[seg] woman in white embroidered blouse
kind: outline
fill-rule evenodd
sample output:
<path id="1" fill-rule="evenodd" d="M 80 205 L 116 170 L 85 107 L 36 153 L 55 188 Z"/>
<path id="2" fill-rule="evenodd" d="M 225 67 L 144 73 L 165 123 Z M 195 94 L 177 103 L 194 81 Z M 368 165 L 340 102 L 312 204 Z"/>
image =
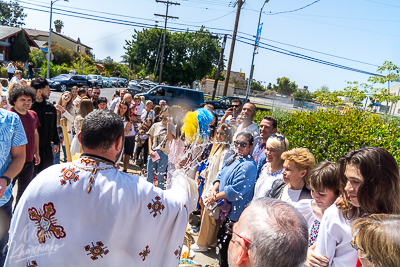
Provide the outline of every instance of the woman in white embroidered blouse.
<path id="1" fill-rule="evenodd" d="M 75 117 L 74 124 L 75 132 L 76 134 L 72 141 L 70 151 L 71 149 L 71 156 L 73 157 L 76 153 L 80 153 L 80 144 L 78 140 L 78 134 L 80 133 L 81 129 L 81 122 L 79 121 L 83 120 L 86 115 L 92 111 L 93 111 L 93 104 L 91 100 L 87 98 L 88 99 L 82 99 L 80 103 L 80 105 L 79 114 Z"/>
<path id="2" fill-rule="evenodd" d="M 339 168 L 337 164 L 333 162 L 326 161 L 319 164 L 312 170 L 310 172 L 309 177 L 312 199 L 307 199 L 301 200 L 294 205 L 306 220 L 309 228 L 309 248 L 307 260 L 304 266 L 310 267 L 315 256 L 313 252 L 318 235 L 321 220 L 326 209 L 332 205 L 339 196 L 339 190 L 340 186 L 339 179 Z M 324 260 L 328 260 L 325 257 Z"/>
<path id="3" fill-rule="evenodd" d="M 289 146 L 289 142 L 284 136 L 280 135 L 275 135 L 269 137 L 266 143 L 266 147 L 265 151 L 266 157 L 266 164 L 262 168 L 260 175 L 257 180 L 255 187 L 254 195 L 253 199 L 255 199 L 268 196 L 270 190 L 274 181 L 279 179 L 282 180 L 283 178 L 282 172 L 283 170 L 283 161 L 281 158 L 282 153 L 286 151 Z"/>
<path id="4" fill-rule="evenodd" d="M 347 267 L 360 266 L 357 256 L 356 250 L 352 248 L 351 243 L 352 238 L 351 229 L 351 222 L 355 219 L 368 216 L 371 214 L 400 214 L 400 185 L 399 168 L 396 161 L 392 155 L 384 149 L 377 147 L 366 147 L 359 149 L 350 151 L 339 160 L 340 168 L 341 202 L 338 206 L 333 205 L 326 210 L 322 219 L 318 238 L 316 244 L 315 252 L 328 258 L 329 260 L 329 266 L 342 267 Z M 311 266 L 328 266 L 328 264 L 320 261 Z"/>

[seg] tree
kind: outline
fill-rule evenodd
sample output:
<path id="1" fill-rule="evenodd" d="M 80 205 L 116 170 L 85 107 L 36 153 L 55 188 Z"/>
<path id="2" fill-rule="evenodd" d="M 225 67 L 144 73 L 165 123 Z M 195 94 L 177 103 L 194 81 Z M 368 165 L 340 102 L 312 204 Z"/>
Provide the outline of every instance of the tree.
<path id="1" fill-rule="evenodd" d="M 314 95 L 307 90 L 297 90 L 297 91 L 293 93 L 293 98 L 294 96 L 296 100 L 304 101 L 305 100 L 312 100 L 313 96 Z"/>
<path id="2" fill-rule="evenodd" d="M 68 65 L 70 67 L 78 56 L 79 58 L 79 54 L 75 51 L 71 49 L 69 49 L 65 47 L 52 42 L 51 47 L 51 52 L 54 56 L 54 60 L 52 61 L 55 65 L 58 64 L 60 65 L 64 63 Z"/>
<path id="3" fill-rule="evenodd" d="M 45 53 L 41 50 L 37 49 L 32 49 L 29 54 L 29 61 L 31 61 L 36 68 L 42 66 L 44 62 L 45 60 L 46 62 L 46 57 Z"/>
<path id="4" fill-rule="evenodd" d="M 189 32 L 180 33 L 178 32 L 174 33 L 166 32 L 166 44 L 164 52 L 163 80 L 170 84 L 179 84 L 177 83 L 189 84 L 196 80 L 200 80 L 212 71 L 213 66 L 217 65 L 220 51 L 219 40 L 213 39 L 209 31 L 202 28 L 195 33 Z M 126 40 L 126 45 L 125 47 L 127 58 L 133 64 L 143 66 L 145 74 L 158 74 L 158 70 L 159 60 L 163 30 L 156 27 L 152 29 L 145 29 L 142 31 L 135 31 L 131 41 Z"/>
<path id="5" fill-rule="evenodd" d="M 57 32 L 61 32 L 62 27 L 63 29 L 64 23 L 60 20 L 55 20 L 54 23 L 55 27 Z"/>
<path id="6" fill-rule="evenodd" d="M 290 79 L 286 77 L 281 77 L 283 78 L 277 78 L 277 85 L 273 85 L 273 91 L 274 89 L 277 93 L 286 95 L 290 95 L 296 91 L 297 91 L 297 86 L 295 82 L 290 82 Z"/>
<path id="7" fill-rule="evenodd" d="M 206 76 L 210 79 L 216 80 L 215 79 L 216 74 L 217 70 L 217 67 L 214 66 L 212 69 L 210 74 Z M 221 71 L 220 71 L 218 79 L 220 81 L 225 81 L 225 73 L 224 73 Z"/>
<path id="8" fill-rule="evenodd" d="M 273 89 L 272 85 L 270 82 L 267 87 L 267 91 L 268 90 L 272 91 Z"/>
<path id="9" fill-rule="evenodd" d="M 250 88 L 251 90 L 260 91 L 264 91 L 267 89 L 261 85 L 259 81 L 258 83 L 255 79 L 252 79 L 251 84 L 251 88 Z"/>
<path id="10" fill-rule="evenodd" d="M 4 1 L 0 1 L 0 19 L 1 25 L 6 26 L 17 27 L 25 25 L 24 20 L 26 16 L 27 15 L 23 13 L 23 8 L 16 2 L 12 2 L 8 3 Z"/>
<path id="11" fill-rule="evenodd" d="M 85 54 L 81 54 L 83 55 L 79 55 L 75 60 L 72 65 L 72 68 L 75 70 L 76 74 L 86 75 L 90 74 L 97 73 L 97 68 L 92 64 L 94 63 L 92 59 L 88 56 Z"/>
<path id="12" fill-rule="evenodd" d="M 27 41 L 25 35 L 25 33 L 22 29 L 17 35 L 11 45 L 10 56 L 10 61 L 26 62 L 29 58 L 30 48 Z"/>

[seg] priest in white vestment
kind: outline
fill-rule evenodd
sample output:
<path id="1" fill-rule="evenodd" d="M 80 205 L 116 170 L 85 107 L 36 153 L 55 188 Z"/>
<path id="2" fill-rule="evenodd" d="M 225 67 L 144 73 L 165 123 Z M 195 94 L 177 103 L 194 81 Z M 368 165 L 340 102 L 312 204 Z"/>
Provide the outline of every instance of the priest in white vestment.
<path id="1" fill-rule="evenodd" d="M 161 267 L 178 266 L 185 231 L 189 214 L 195 207 L 197 199 L 197 187 L 194 181 L 188 179 L 182 170 L 175 173 L 170 190 L 163 191 L 142 178 L 121 172 L 114 163 L 123 149 L 123 122 L 116 114 L 105 110 L 96 110 L 86 116 L 79 137 L 83 147 L 83 153 L 80 158 L 70 163 L 51 166 L 40 173 L 29 185 L 17 205 L 12 221 L 10 232 L 9 250 L 5 266 L 138 266 Z"/>

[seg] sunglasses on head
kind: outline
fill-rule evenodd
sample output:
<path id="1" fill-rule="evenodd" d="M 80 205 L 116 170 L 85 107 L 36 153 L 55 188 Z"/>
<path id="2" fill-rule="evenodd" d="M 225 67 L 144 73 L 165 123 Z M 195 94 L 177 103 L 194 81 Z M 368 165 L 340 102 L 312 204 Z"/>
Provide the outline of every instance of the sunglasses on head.
<path id="1" fill-rule="evenodd" d="M 227 232 L 232 235 L 233 234 L 234 234 L 240 238 L 246 243 L 251 245 L 252 243 L 252 242 L 243 237 L 232 230 L 233 226 L 233 225 L 232 221 L 231 223 L 227 223 L 226 226 Z"/>
<path id="2" fill-rule="evenodd" d="M 273 134 L 268 137 L 273 138 L 274 138 L 274 137 L 278 139 L 280 141 L 284 141 L 285 139 L 285 137 L 286 136 Z M 284 142 L 285 147 L 285 151 L 287 149 L 286 146 L 286 142 Z"/>
<path id="3" fill-rule="evenodd" d="M 239 146 L 243 148 L 247 146 L 248 144 L 248 143 L 243 141 L 243 142 L 236 141 L 234 142 L 235 146 Z"/>

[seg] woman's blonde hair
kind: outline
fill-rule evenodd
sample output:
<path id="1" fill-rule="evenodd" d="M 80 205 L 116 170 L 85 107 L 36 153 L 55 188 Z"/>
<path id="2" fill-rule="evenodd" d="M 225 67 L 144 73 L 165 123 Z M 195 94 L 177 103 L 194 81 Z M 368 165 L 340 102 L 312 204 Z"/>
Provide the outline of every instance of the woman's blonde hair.
<path id="1" fill-rule="evenodd" d="M 313 168 L 315 165 L 315 159 L 312 153 L 306 148 L 294 148 L 294 149 L 284 152 L 281 157 L 284 160 L 292 161 L 297 169 L 300 170 L 305 170 L 307 171 L 306 175 L 302 178 L 305 182 L 307 185 L 308 183 L 308 177 L 310 172 Z"/>
<path id="2" fill-rule="evenodd" d="M 230 144 L 232 141 L 232 133 L 231 126 L 225 123 L 221 123 L 215 130 L 214 135 L 214 142 L 209 155 L 209 159 L 211 159 L 214 155 L 215 154 L 218 158 L 226 148 L 230 148 Z M 221 130 L 225 132 L 226 140 L 225 139 L 225 144 L 221 144 L 215 141 L 215 137 L 217 133 L 218 130 Z"/>
<path id="3" fill-rule="evenodd" d="M 366 256 L 371 263 L 376 264 L 382 267 L 396 267 L 400 266 L 400 215 L 374 214 L 368 217 L 355 220 L 352 225 L 353 240 L 352 243 L 366 254 Z"/>
<path id="4" fill-rule="evenodd" d="M 70 94 L 70 99 L 67 103 L 65 108 L 70 114 L 74 116 L 76 114 L 72 114 L 73 112 L 73 104 L 72 93 L 68 91 L 64 92 L 63 92 L 60 97 L 58 103 L 58 105 L 62 105 L 62 96 L 67 93 Z M 61 111 L 57 110 L 57 125 L 60 125 L 60 121 L 62 116 Z"/>
<path id="5" fill-rule="evenodd" d="M 269 137 L 266 143 L 266 147 L 270 147 L 277 150 L 281 151 L 285 151 L 289 149 L 289 143 L 287 139 L 283 135 L 279 135 L 278 133 L 278 135 L 271 137 Z M 285 139 L 283 140 L 279 140 L 278 137 L 281 136 Z"/>

